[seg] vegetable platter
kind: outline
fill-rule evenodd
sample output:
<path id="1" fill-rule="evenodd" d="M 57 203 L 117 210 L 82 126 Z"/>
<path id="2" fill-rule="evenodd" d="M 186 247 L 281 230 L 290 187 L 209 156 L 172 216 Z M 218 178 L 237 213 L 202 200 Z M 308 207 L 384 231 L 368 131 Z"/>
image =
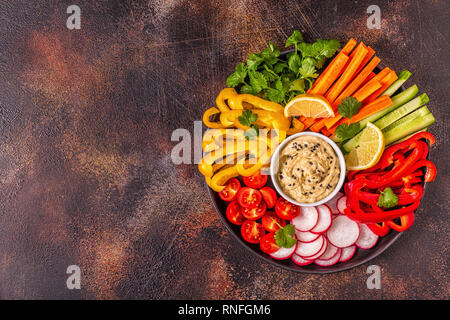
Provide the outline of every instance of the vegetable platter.
<path id="1" fill-rule="evenodd" d="M 204 155 L 198 166 L 200 172 L 205 178 L 209 195 L 220 218 L 227 228 L 242 245 L 266 261 L 289 270 L 311 273 L 327 273 L 346 270 L 371 260 L 390 246 L 421 217 L 416 212 L 423 198 L 425 184 L 434 180 L 437 172 L 428 155 L 436 139 L 427 129 L 435 120 L 427 105 L 429 99 L 426 93 L 420 93 L 417 85 L 406 85 L 411 72 L 404 70 L 398 73 L 389 67 L 383 67 L 373 48 L 352 38 L 342 46 L 336 39 L 322 40 L 307 44 L 299 31 L 294 31 L 284 44 L 288 51 L 282 52 L 271 41 L 264 51 L 250 54 L 245 62 L 239 63 L 227 79 L 225 88 L 218 94 L 215 105 L 203 113 L 203 122 L 207 128 L 202 143 Z M 333 149 L 322 147 L 326 155 L 320 156 L 321 144 L 315 140 L 314 145 L 294 142 L 297 136 L 307 136 L 309 131 L 323 138 L 322 143 L 333 145 L 343 162 L 341 166 L 336 163 Z M 294 141 L 292 154 L 283 159 L 285 167 L 283 172 L 274 171 L 271 165 L 288 140 Z M 342 185 L 324 184 L 334 171 L 345 171 L 345 180 Z M 272 133 L 265 138 L 267 130 Z M 258 151 L 253 147 L 258 142 Z"/>

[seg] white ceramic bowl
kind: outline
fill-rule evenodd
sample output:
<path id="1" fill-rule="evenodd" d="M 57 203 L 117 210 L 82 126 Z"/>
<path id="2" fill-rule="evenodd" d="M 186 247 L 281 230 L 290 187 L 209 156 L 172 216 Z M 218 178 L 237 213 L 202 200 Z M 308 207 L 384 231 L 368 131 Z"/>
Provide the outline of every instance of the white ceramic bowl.
<path id="1" fill-rule="evenodd" d="M 270 172 L 271 177 L 273 184 L 275 188 L 281 196 L 290 202 L 295 204 L 299 206 L 316 206 L 324 203 L 328 201 L 334 197 L 341 189 L 345 179 L 346 171 L 346 166 L 344 156 L 342 152 L 338 146 L 332 140 L 325 136 L 321 134 L 313 132 L 305 131 L 290 136 L 281 143 L 277 148 L 273 154 L 271 159 Z M 295 200 L 285 194 L 280 186 L 276 177 L 279 169 L 279 154 L 282 149 L 291 141 L 301 136 L 314 136 L 319 138 L 331 145 L 337 155 L 339 159 L 340 167 L 340 174 L 338 182 L 334 190 L 326 197 L 316 202 L 312 203 L 302 203 Z"/>

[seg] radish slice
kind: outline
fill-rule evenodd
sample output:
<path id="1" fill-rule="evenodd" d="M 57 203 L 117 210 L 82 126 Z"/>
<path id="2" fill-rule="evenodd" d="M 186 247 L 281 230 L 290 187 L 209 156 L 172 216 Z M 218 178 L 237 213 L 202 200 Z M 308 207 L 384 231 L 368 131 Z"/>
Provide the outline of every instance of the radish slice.
<path id="1" fill-rule="evenodd" d="M 316 224 L 318 221 L 318 217 L 319 215 L 317 209 L 314 207 L 301 207 L 301 211 L 299 215 L 293 219 L 291 220 L 291 224 L 293 224 L 295 228 L 296 229 L 300 231 L 309 231 L 313 228 L 314 228 Z"/>
<path id="2" fill-rule="evenodd" d="M 332 225 L 327 233 L 328 240 L 334 245 L 339 248 L 344 248 L 353 245 L 358 239 L 360 233 L 358 223 L 357 223 L 344 215 L 338 215 L 333 221 Z"/>
<path id="3" fill-rule="evenodd" d="M 346 203 L 347 197 L 345 196 L 341 197 L 337 202 L 337 206 L 339 213 L 344 214 L 344 210 L 347 208 L 347 204 Z"/>
<path id="4" fill-rule="evenodd" d="M 321 250 L 316 254 L 312 256 L 308 257 L 304 257 L 305 259 L 313 261 L 318 258 L 325 252 L 327 248 L 330 244 L 325 238 L 324 244 L 322 246 Z"/>
<path id="5" fill-rule="evenodd" d="M 327 260 L 332 258 L 340 249 L 330 243 L 328 243 L 327 248 L 323 254 L 319 257 L 318 258 L 318 259 L 323 260 Z"/>
<path id="6" fill-rule="evenodd" d="M 308 260 L 307 260 L 294 253 L 292 256 L 292 261 L 298 265 L 303 266 L 311 264 L 314 261 Z"/>
<path id="7" fill-rule="evenodd" d="M 349 247 L 347 247 L 342 249 L 341 254 L 341 258 L 340 256 L 339 262 L 344 262 L 350 260 L 353 256 L 356 251 L 356 247 L 357 246 L 353 245 Z"/>
<path id="8" fill-rule="evenodd" d="M 326 240 L 323 236 L 318 236 L 320 237 L 315 240 L 307 243 L 303 242 L 297 242 L 297 248 L 295 252 L 295 254 L 296 254 L 304 258 L 307 258 L 312 256 L 316 254 L 320 251 Z"/>
<path id="9" fill-rule="evenodd" d="M 317 259 L 313 262 L 316 264 L 320 266 L 326 267 L 331 266 L 339 262 L 341 255 L 341 249 L 338 249 L 334 256 L 333 256 L 329 259 Z"/>
<path id="10" fill-rule="evenodd" d="M 316 207 L 319 215 L 318 221 L 316 225 L 311 231 L 313 233 L 322 233 L 328 230 L 330 227 L 332 223 L 332 212 L 330 208 L 326 205 L 320 205 Z"/>
<path id="11" fill-rule="evenodd" d="M 335 213 L 339 213 L 339 211 L 337 207 L 337 202 L 340 198 L 345 195 L 339 191 L 334 197 L 327 202 L 326 203 L 326 204 L 331 210 L 333 214 Z"/>
<path id="12" fill-rule="evenodd" d="M 294 253 L 296 251 L 297 245 L 298 242 L 290 248 L 287 248 L 281 247 L 279 250 L 269 255 L 273 258 L 277 260 L 282 260 L 290 258 Z"/>
<path id="13" fill-rule="evenodd" d="M 369 227 L 365 224 L 360 223 L 359 226 L 360 230 L 360 234 L 355 244 L 360 248 L 365 249 L 369 249 L 371 248 L 377 243 L 379 236 L 372 232 Z"/>
<path id="14" fill-rule="evenodd" d="M 307 231 L 305 232 L 296 230 L 295 233 L 297 240 L 301 241 L 302 242 L 311 242 L 317 239 L 320 235 Z"/>

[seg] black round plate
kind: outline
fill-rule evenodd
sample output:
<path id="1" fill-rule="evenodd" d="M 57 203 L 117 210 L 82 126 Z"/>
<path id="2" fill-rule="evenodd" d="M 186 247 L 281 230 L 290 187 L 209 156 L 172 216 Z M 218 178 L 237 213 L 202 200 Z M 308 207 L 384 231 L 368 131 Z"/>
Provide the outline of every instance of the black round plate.
<path id="1" fill-rule="evenodd" d="M 214 191 L 205 183 L 211 199 L 218 215 L 225 226 L 236 239 L 246 248 L 262 259 L 272 264 L 288 270 L 305 273 L 317 273 L 322 274 L 343 271 L 363 264 L 373 259 L 384 251 L 396 241 L 400 237 L 402 233 L 391 230 L 389 234 L 383 237 L 380 237 L 376 245 L 370 249 L 363 249 L 357 248 L 355 253 L 351 259 L 345 262 L 340 262 L 332 266 L 326 267 L 319 266 L 313 263 L 306 266 L 300 266 L 294 263 L 292 259 L 278 260 L 272 258 L 261 250 L 258 244 L 251 244 L 244 241 L 240 232 L 240 227 L 230 223 L 226 218 L 226 209 L 228 202 L 223 201 L 218 195 L 218 193 Z M 271 179 L 269 177 L 267 185 L 273 187 Z M 403 85 L 396 94 L 406 89 Z M 376 69 L 378 73 L 383 67 L 379 65 Z M 292 50 L 281 53 L 286 54 L 293 51 Z M 241 184 L 243 179 L 239 178 L 241 182 Z"/>

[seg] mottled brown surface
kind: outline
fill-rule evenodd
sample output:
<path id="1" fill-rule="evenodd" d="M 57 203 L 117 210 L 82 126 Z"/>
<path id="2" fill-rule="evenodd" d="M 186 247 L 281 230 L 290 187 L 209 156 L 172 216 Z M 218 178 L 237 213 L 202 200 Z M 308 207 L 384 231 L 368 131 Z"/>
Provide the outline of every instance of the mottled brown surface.
<path id="1" fill-rule="evenodd" d="M 447 1 L 382 1 L 382 30 L 366 29 L 366 10 L 371 1 L 204 1 L 80 1 L 82 16 L 81 30 L 68 30 L 66 8 L 74 1 L 1 1 L 0 7 L 0 298 L 16 298 L 205 299 L 215 298 L 262 299 L 380 299 L 448 299 L 450 295 L 448 270 L 449 246 L 448 210 L 449 204 L 448 128 L 449 24 L 449 6 Z M 269 39 L 279 44 L 297 27 L 310 39 L 336 37 L 343 42 L 352 36 L 374 47 L 384 63 L 397 71 L 407 68 L 414 74 L 409 83 L 415 83 L 430 96 L 429 106 L 437 120 L 431 129 L 438 141 L 431 154 L 440 172 L 437 180 L 429 186 L 413 228 L 387 251 L 370 263 L 345 272 L 326 275 L 296 274 L 267 264 L 252 256 L 229 235 L 211 206 L 201 176 L 194 165 L 172 165 L 170 133 L 177 128 L 193 129 L 193 121 L 201 119 L 202 110 L 212 105 L 227 76 L 237 63 L 254 51 L 261 50 Z M 366 289 L 366 267 L 372 263 L 382 267 L 382 290 Z M 66 267 L 74 263 L 82 269 L 82 290 L 66 289 Z"/>

